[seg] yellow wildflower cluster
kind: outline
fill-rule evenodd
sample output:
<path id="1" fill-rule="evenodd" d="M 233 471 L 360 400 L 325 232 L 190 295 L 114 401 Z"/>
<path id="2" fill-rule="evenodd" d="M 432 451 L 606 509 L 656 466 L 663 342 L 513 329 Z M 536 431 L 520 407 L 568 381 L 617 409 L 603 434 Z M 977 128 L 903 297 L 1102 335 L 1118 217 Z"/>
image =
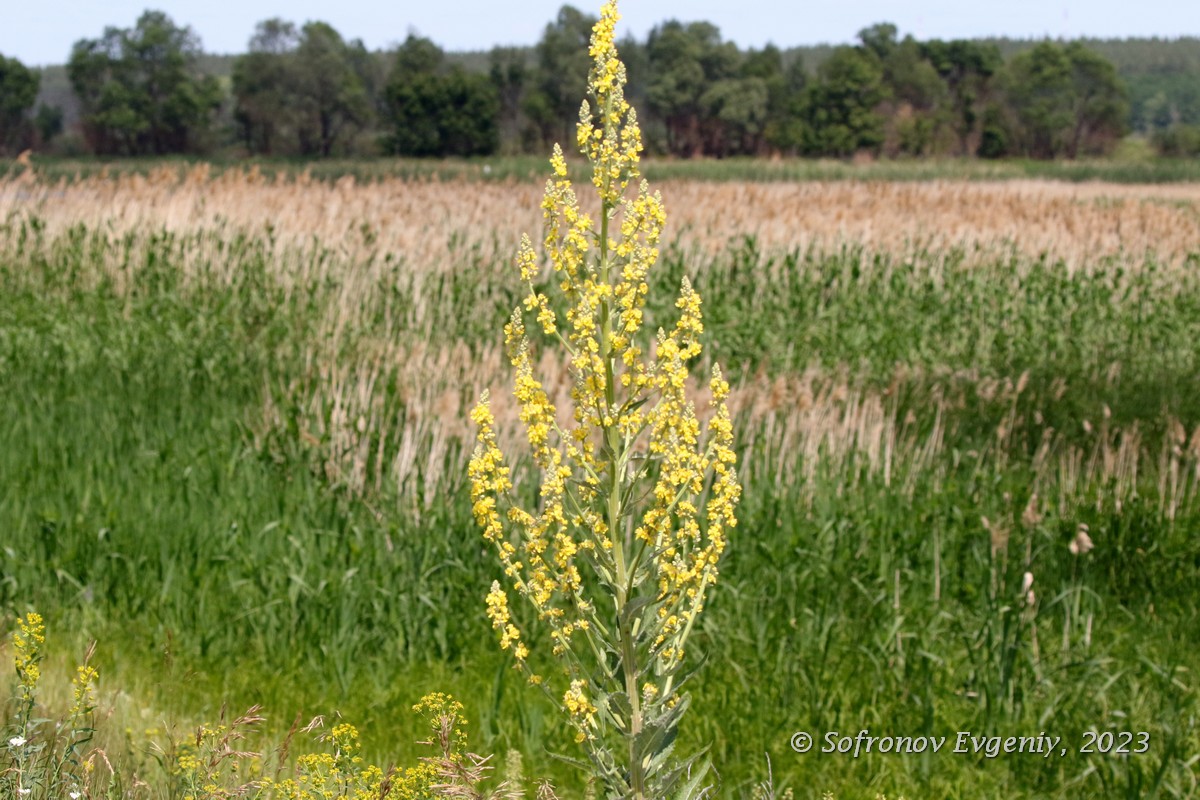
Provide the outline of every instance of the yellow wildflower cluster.
<path id="1" fill-rule="evenodd" d="M 203 764 L 202 760 L 194 751 L 186 750 L 181 748 L 181 752 L 177 756 L 176 762 L 178 772 L 186 776 L 190 776 L 200 771 Z"/>
<path id="2" fill-rule="evenodd" d="M 474 517 L 496 550 L 507 581 L 493 583 L 486 599 L 487 614 L 503 648 L 564 709 L 599 766 L 616 764 L 596 733 L 601 718 L 631 742 L 626 772 L 613 765 L 605 777 L 614 792 L 627 781 L 637 797 L 645 796 L 649 763 L 635 757 L 649 706 L 667 710 L 680 700 L 674 693 L 675 672 L 708 588 L 714 583 L 741 491 L 736 477 L 732 425 L 726 403 L 729 385 L 714 366 L 706 426 L 687 397 L 689 366 L 701 353 L 702 298 L 684 278 L 674 321 L 649 342 L 645 333 L 647 296 L 667 217 L 661 196 L 651 191 L 639 172 L 642 139 L 636 115 L 624 98 L 626 74 L 615 47 L 616 1 L 606 2 L 591 37 L 590 101 L 582 105 L 576 143 L 590 165 L 601 211 L 595 221 L 581 209 L 562 149 L 555 145 L 542 205 L 546 225 L 542 245 L 566 308 L 559 313 L 539 287 L 541 261 L 530 237 L 522 237 L 515 267 L 528 292 L 503 331 L 520 417 L 541 482 L 535 508 L 524 508 L 513 493 L 512 473 L 501 455 L 487 391 L 471 414 L 479 433 L 469 469 Z M 509 590 L 526 599 L 550 634 L 552 649 L 570 684 L 562 695 L 552 694 L 530 665 L 530 651 L 509 603 Z M 566 348 L 572 380 L 570 415 L 562 417 L 535 373 L 535 348 L 525 324 L 532 314 L 542 335 Z M 604 597 L 603 616 L 589 596 Z"/>
<path id="3" fill-rule="evenodd" d="M 502 542 L 503 528 L 497 509 L 496 497 L 504 494 L 512 488 L 508 468 L 503 465 L 503 457 L 497 445 L 494 427 L 495 421 L 488 405 L 488 396 L 486 390 L 480 403 L 472 413 L 471 418 L 479 428 L 477 436 L 478 445 L 468 467 L 472 490 L 473 513 L 478 524 L 483 528 L 485 538 L 501 547 L 502 556 L 506 561 L 512 557 L 511 549 L 506 553 Z"/>
<path id="4" fill-rule="evenodd" d="M 95 696 L 94 685 L 98 677 L 98 672 L 94 667 L 85 664 L 77 667 L 76 675 L 72 682 L 73 690 L 73 702 L 70 714 L 72 718 L 78 718 L 90 712 L 95 707 Z"/>
<path id="5" fill-rule="evenodd" d="M 280 780 L 267 777 L 260 782 L 257 797 L 281 800 L 331 800 L 336 797 L 351 800 L 376 800 L 385 794 L 385 771 L 374 764 L 361 769 L 347 770 L 338 767 L 336 757 L 328 753 L 302 755 L 297 761 L 297 777 Z M 414 800 L 425 796 L 436 776 L 432 767 L 424 765 L 416 768 L 397 770 L 390 778 L 391 792 L 386 796 L 400 800 Z"/>
<path id="6" fill-rule="evenodd" d="M 363 763 L 363 759 L 358 754 L 361 749 L 361 745 L 357 728 L 350 724 L 342 723 L 335 726 L 331 731 L 328 738 L 335 748 L 334 756 L 335 762 L 340 768 L 351 769 Z"/>
<path id="7" fill-rule="evenodd" d="M 652 361 L 638 343 L 648 291 L 647 275 L 661 255 L 658 248 L 666 218 L 662 200 L 642 181 L 635 197 L 625 196 L 631 182 L 638 179 L 641 138 L 636 116 L 624 98 L 625 73 L 614 44 L 617 4 L 608 2 L 593 32 L 590 88 L 594 103 L 583 105 L 577 143 L 590 162 L 602 205 L 600 229 L 580 209 L 561 149 L 555 147 L 543 205 L 546 221 L 545 249 L 569 307 L 565 335 L 560 334 L 548 298 L 534 289 L 539 260 L 528 237 L 523 238 L 515 263 L 528 290 L 523 310 L 535 313 L 544 333 L 558 337 L 568 349 L 573 378 L 574 426 L 567 432 L 559 426 L 557 410 L 534 374 L 530 344 L 520 307 L 505 328 L 506 347 L 515 373 L 515 393 L 533 457 L 543 476 L 538 512 L 525 511 L 509 498 L 510 475 L 498 447 L 486 392 L 471 417 L 478 426 L 477 447 L 469 468 L 476 519 L 497 550 L 513 589 L 527 598 L 548 625 L 559 656 L 568 648 L 572 633 L 589 623 L 577 560 L 589 550 L 620 548 L 618 524 L 632 512 L 625 497 L 606 507 L 632 480 L 652 476 L 651 469 L 631 470 L 635 442 L 647 433 L 650 460 L 658 466 L 652 501 L 634 531 L 651 556 L 662 603 L 659 645 L 666 645 L 700 610 L 705 587 L 712 583 L 740 491 L 733 468 L 732 427 L 724 401 L 729 386 L 714 370 L 713 400 L 707 438 L 686 393 L 689 362 L 701 354 L 701 298 L 685 278 L 677 304 L 680 316 L 669 334 L 660 330 Z M 522 665 L 528 652 L 510 615 L 506 592 L 497 582 L 487 596 L 488 615 L 504 649 L 512 649 Z M 698 503 L 710 474 L 715 484 L 703 515 Z M 610 220 L 619 220 L 620 239 L 609 237 Z M 503 517 L 498 504 L 507 501 L 508 511 Z M 515 534 L 505 535 L 505 519 Z"/>
<path id="8" fill-rule="evenodd" d="M 621 200 L 630 181 L 638 176 L 637 166 L 642 148 L 642 138 L 635 112 L 624 99 L 626 71 L 615 46 L 615 26 L 619 18 L 615 1 L 603 5 L 600 19 L 594 28 L 589 53 L 594 63 L 588 86 L 597 105 L 594 110 L 586 100 L 582 105 L 577 133 L 577 143 L 581 151 L 593 163 L 593 182 L 605 204 L 614 204 Z"/>
<path id="9" fill-rule="evenodd" d="M 43 618 L 35 611 L 17 619 L 17 630 L 13 632 L 11 639 L 14 652 L 14 664 L 19 684 L 20 699 L 24 702 L 32 702 L 40 679 L 40 664 L 43 658 L 43 648 L 45 641 L 45 627 Z"/>
<path id="10" fill-rule="evenodd" d="M 451 696 L 440 692 L 434 692 L 423 696 L 419 702 L 413 706 L 413 711 L 424 716 L 432 732 L 436 735 L 440 735 L 444 722 L 449 722 L 450 738 L 450 758 L 455 761 L 465 753 L 467 738 L 466 728 L 467 722 L 462 704 Z"/>
<path id="11" fill-rule="evenodd" d="M 435 787 L 442 779 L 436 759 L 423 759 L 414 767 L 385 769 L 367 762 L 360 754 L 363 748 L 357 727 L 341 722 L 317 739 L 324 745 L 320 751 L 299 755 L 290 778 L 277 777 L 286 765 L 278 762 L 274 775 L 264 775 L 262 756 L 256 753 L 240 752 L 230 745 L 242 737 L 247 717 L 226 726 L 200 726 L 194 735 L 174 746 L 170 771 L 177 777 L 178 795 L 185 800 L 207 800 L 242 797 L 258 800 L 380 800 L 425 800 L 437 794 Z M 448 695 L 437 693 L 423 697 L 413 710 L 425 714 L 432 730 L 439 738 L 444 729 L 449 735 L 443 754 L 455 760 L 465 757 L 466 737 L 462 705 Z M 252 717 L 250 723 L 261 721 L 262 717 Z"/>
<path id="12" fill-rule="evenodd" d="M 589 699 L 586 690 L 587 685 L 586 681 L 577 679 L 572 681 L 562 700 L 563 707 L 573 724 L 578 728 L 577 741 L 581 742 L 592 735 L 592 731 L 595 726 L 595 714 L 597 709 Z"/>
<path id="13" fill-rule="evenodd" d="M 515 658 L 522 662 L 528 655 L 528 650 L 525 644 L 520 641 L 520 631 L 512 623 L 507 601 L 507 596 L 498 581 L 494 581 L 492 588 L 486 599 L 487 612 L 494 628 L 501 631 L 500 643 L 501 649 L 513 648 Z"/>
<path id="14" fill-rule="evenodd" d="M 431 763 L 423 762 L 417 766 L 386 771 L 373 764 L 367 764 L 359 754 L 362 748 L 357 727 L 341 722 L 322 738 L 334 751 L 304 754 L 297 759 L 295 777 L 284 779 L 266 777 L 257 782 L 258 790 L 254 796 L 260 800 L 332 800 L 339 797 L 348 800 L 377 800 L 385 795 L 392 800 L 421 800 L 429 796 L 431 787 L 438 781 L 437 768 Z M 430 703 L 438 708 L 452 709 L 457 704 L 445 695 L 424 698 L 415 709 L 422 710 Z"/>

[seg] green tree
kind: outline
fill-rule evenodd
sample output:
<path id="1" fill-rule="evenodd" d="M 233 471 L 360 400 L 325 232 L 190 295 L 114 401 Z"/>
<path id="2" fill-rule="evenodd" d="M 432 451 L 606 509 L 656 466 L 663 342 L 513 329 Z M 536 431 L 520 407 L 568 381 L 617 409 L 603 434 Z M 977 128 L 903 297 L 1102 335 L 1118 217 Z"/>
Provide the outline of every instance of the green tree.
<path id="1" fill-rule="evenodd" d="M 554 21 L 547 25 L 536 47 L 536 69 L 531 90 L 526 96 L 524 106 L 525 114 L 535 127 L 541 140 L 540 145 L 547 145 L 554 142 L 569 143 L 574 141 L 580 101 L 586 88 L 591 63 L 588 54 L 588 45 L 596 18 L 569 5 L 563 5 Z"/>
<path id="2" fill-rule="evenodd" d="M 359 40 L 346 42 L 337 31 L 325 22 L 310 22 L 299 29 L 292 23 L 275 17 L 258 23 L 247 53 L 235 60 L 232 72 L 232 88 L 236 103 L 234 117 L 242 139 L 250 151 L 265 154 L 277 153 L 327 157 L 336 152 L 356 152 L 355 136 L 373 121 L 372 88 L 382 83 L 374 60 Z"/>
<path id="3" fill-rule="evenodd" d="M 76 42 L 68 66 L 69 79 L 81 105 L 83 128 L 90 145 L 96 153 L 137 155 L 194 152 L 207 146 L 214 113 L 221 104 L 222 94 L 216 78 L 200 75 L 196 64 L 201 53 L 200 42 L 190 28 L 177 26 L 163 11 L 145 11 L 132 29 L 107 28 L 101 38 Z"/>
<path id="4" fill-rule="evenodd" d="M 1167 157 L 1189 158 L 1200 157 L 1200 126 L 1195 126 L 1176 124 L 1165 130 L 1157 131 L 1153 138 L 1153 142 L 1160 155 Z"/>
<path id="5" fill-rule="evenodd" d="M 37 140 L 40 147 L 48 144 L 64 130 L 64 113 L 61 107 L 39 104 L 33 119 L 33 123 L 37 133 Z"/>
<path id="6" fill-rule="evenodd" d="M 1107 151 L 1124 132 L 1127 112 L 1126 93 L 1112 64 L 1079 43 L 1060 44 L 1044 41 L 1031 50 L 1015 56 L 1009 63 L 1006 78 L 1008 102 L 1015 121 L 1016 134 L 1022 153 L 1037 158 L 1076 157 L 1082 154 L 1097 154 Z"/>
<path id="7" fill-rule="evenodd" d="M 981 108 L 991 94 L 992 79 L 1002 67 L 1001 54 L 996 46 L 967 40 L 931 40 L 920 45 L 924 56 L 947 85 L 952 103 L 953 127 L 958 139 L 960 155 L 970 155 L 977 147 L 972 145 L 973 139 L 980 135 Z"/>
<path id="8" fill-rule="evenodd" d="M 770 95 L 768 83 L 763 77 L 721 79 L 713 84 L 700 99 L 705 131 L 704 149 L 707 154 L 721 156 L 758 153 L 762 148 L 770 111 Z"/>
<path id="9" fill-rule="evenodd" d="M 936 69 L 926 57 L 919 43 L 912 36 L 906 36 L 901 42 L 893 42 L 886 50 L 886 56 L 881 58 L 884 80 L 889 98 L 883 110 L 889 119 L 887 151 L 892 154 L 925 155 L 937 150 L 944 128 L 948 137 L 951 115 L 948 88 Z"/>
<path id="10" fill-rule="evenodd" d="M 0 154 L 11 155 L 29 146 L 32 130 L 29 115 L 37 96 L 40 80 L 39 73 L 26 67 L 17 59 L 0 56 Z"/>
<path id="11" fill-rule="evenodd" d="M 809 78 L 803 59 L 795 54 L 787 66 L 783 68 L 782 82 L 769 81 L 770 103 L 770 117 L 765 133 L 767 145 L 777 150 L 794 154 L 803 150 L 806 139 L 806 103 Z"/>
<path id="12" fill-rule="evenodd" d="M 722 82 L 736 80 L 740 57 L 735 44 L 722 42 L 719 28 L 707 22 L 682 23 L 672 20 L 652 29 L 647 42 L 648 65 L 650 72 L 647 88 L 647 99 L 650 109 L 665 125 L 668 150 L 675 155 L 686 156 L 699 155 L 721 141 L 720 114 L 723 110 L 747 124 L 766 116 L 765 85 L 758 83 L 755 102 L 739 106 L 732 97 L 736 85 Z"/>
<path id="13" fill-rule="evenodd" d="M 874 24 L 858 31 L 858 38 L 863 48 L 874 55 L 881 63 L 886 63 L 898 46 L 898 27 L 892 23 L 884 22 Z"/>
<path id="14" fill-rule="evenodd" d="M 467 156 L 493 154 L 499 147 L 500 96 L 495 86 L 487 76 L 468 73 L 458 67 L 446 69 L 444 53 L 431 40 L 411 35 L 398 51 L 386 92 L 386 115 L 392 130 L 386 140 L 386 148 L 392 153 L 411 156 Z"/>
<path id="15" fill-rule="evenodd" d="M 818 69 L 817 80 L 807 88 L 804 107 L 804 151 L 813 155 L 849 156 L 860 150 L 877 151 L 884 141 L 884 119 L 878 108 L 888 96 L 882 65 L 875 51 L 871 49 L 844 46 L 836 49 Z"/>
<path id="16" fill-rule="evenodd" d="M 805 80 L 802 61 L 798 71 L 785 69 L 782 51 L 771 43 L 761 50 L 752 50 L 745 54 L 739 70 L 741 77 L 746 80 L 754 79 L 761 80 L 766 90 L 766 103 L 765 122 L 755 134 L 753 144 L 747 151 L 761 154 L 771 147 L 778 149 L 786 149 L 786 132 L 790 126 L 794 111 L 792 99 L 804 90 Z"/>
<path id="17" fill-rule="evenodd" d="M 421 156 L 439 155 L 441 138 L 437 116 L 443 97 L 439 73 L 444 67 L 444 52 L 429 39 L 410 34 L 404 44 L 398 49 L 386 92 L 387 117 L 391 130 L 387 150 L 398 155 Z"/>
<path id="18" fill-rule="evenodd" d="M 998 103 L 992 103 L 985 107 L 982 115 L 979 147 L 976 154 L 983 158 L 996 159 L 1012 154 L 1012 143 L 1013 138 L 1008 114 L 1002 105 Z"/>
<path id="19" fill-rule="evenodd" d="M 498 121 L 501 140 L 509 153 L 521 151 L 525 119 L 523 114 L 522 101 L 531 77 L 531 68 L 526 49 L 512 47 L 495 47 L 489 55 L 489 78 L 496 91 L 499 105 Z"/>
<path id="20" fill-rule="evenodd" d="M 295 52 L 301 40 L 294 24 L 277 18 L 259 22 L 249 44 L 249 52 L 235 60 L 232 69 L 232 89 L 235 100 L 234 117 L 242 139 L 251 152 L 270 155 L 277 151 L 295 127 L 294 101 L 300 84 L 294 67 Z"/>
<path id="21" fill-rule="evenodd" d="M 339 147 L 349 146 L 348 140 L 368 125 L 372 118 L 372 107 L 365 83 L 358 67 L 363 61 L 365 48 L 361 41 L 346 42 L 332 26 L 323 22 L 308 22 L 303 27 L 292 61 L 295 73 L 295 93 L 290 99 L 296 114 L 296 134 L 301 155 L 330 157 Z"/>
<path id="22" fill-rule="evenodd" d="M 885 119 L 884 153 L 890 154 L 925 155 L 950 149 L 950 131 L 953 115 L 947 83 L 929 58 L 924 46 L 909 35 L 900 40 L 897 26 L 890 23 L 879 23 L 859 31 L 860 51 L 866 57 L 875 59 L 882 68 L 885 98 L 878 110 Z"/>

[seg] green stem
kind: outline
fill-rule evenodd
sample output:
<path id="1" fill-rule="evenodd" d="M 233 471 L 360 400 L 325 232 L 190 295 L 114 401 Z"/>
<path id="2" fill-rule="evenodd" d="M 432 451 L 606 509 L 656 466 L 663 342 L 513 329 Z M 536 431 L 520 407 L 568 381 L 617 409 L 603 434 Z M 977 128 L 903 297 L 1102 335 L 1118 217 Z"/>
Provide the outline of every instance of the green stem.
<path id="1" fill-rule="evenodd" d="M 618 650 L 622 664 L 626 692 L 631 708 L 630 728 L 625 734 L 628 745 L 631 800 L 646 800 L 645 776 L 641 757 L 636 743 L 643 726 L 643 715 L 638 689 L 639 671 L 632 620 L 624 618 L 633 578 L 627 567 L 626 537 L 622 535 L 621 515 L 622 473 L 624 463 L 623 450 L 617 420 L 610 417 L 617 411 L 615 371 L 615 357 L 612 346 L 613 330 L 613 309 L 607 297 L 601 303 L 601 345 L 605 368 L 606 422 L 602 422 L 609 464 L 609 490 L 607 500 L 607 521 L 615 565 Z M 599 249 L 602 284 L 609 283 L 610 258 L 608 240 L 612 204 L 606 200 L 602 203 Z M 605 108 L 606 126 L 610 115 Z M 606 176 L 604 182 L 612 180 Z"/>

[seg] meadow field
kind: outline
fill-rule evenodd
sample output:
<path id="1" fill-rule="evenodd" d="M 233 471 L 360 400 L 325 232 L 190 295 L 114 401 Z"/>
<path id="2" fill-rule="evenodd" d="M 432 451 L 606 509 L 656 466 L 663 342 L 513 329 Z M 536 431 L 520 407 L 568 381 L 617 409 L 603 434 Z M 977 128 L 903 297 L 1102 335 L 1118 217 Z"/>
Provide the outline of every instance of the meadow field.
<path id="1" fill-rule="evenodd" d="M 961 798 L 1196 797 L 1200 774 L 1200 182 L 1063 181 L 1003 171 L 993 175 L 770 175 L 767 163 L 737 174 L 652 173 L 669 212 L 662 261 L 650 275 L 649 329 L 665 323 L 684 275 L 704 298 L 706 349 L 696 375 L 718 360 L 729 378 L 743 500 L 721 576 L 697 625 L 695 652 L 706 654 L 681 737 L 691 749 L 710 743 L 720 798 L 749 796 Z M 466 471 L 475 435 L 467 414 L 483 389 L 490 389 L 505 452 L 519 452 L 520 433 L 501 329 L 522 296 L 513 261 L 521 233 L 542 231 L 541 184 L 514 172 L 359 176 L 199 165 L 105 171 L 10 170 L 0 183 L 0 627 L 35 609 L 47 618 L 44 700 L 50 715 L 69 706 L 74 665 L 93 640 L 99 677 L 95 740 L 117 775 L 111 797 L 182 799 L 177 747 L 196 725 L 261 703 L 265 720 L 246 748 L 273 748 L 299 715 L 355 723 L 372 763 L 414 763 L 427 732 L 410 708 L 427 692 L 447 691 L 464 704 L 473 751 L 522 755 L 526 775 L 552 778 L 564 798 L 584 795 L 580 775 L 550 754 L 579 757 L 571 734 L 497 648 L 482 600 L 500 570 L 473 521 Z M 876 736 L 1061 736 L 1066 754 L 796 754 L 793 733 L 854 735 L 867 728 Z M 1148 733 L 1145 753 L 1080 752 L 1103 733 Z M 548 351 L 537 366 L 551 396 L 568 403 L 567 367 Z M 11 681 L 11 647 L 4 645 L 2 683 Z"/>

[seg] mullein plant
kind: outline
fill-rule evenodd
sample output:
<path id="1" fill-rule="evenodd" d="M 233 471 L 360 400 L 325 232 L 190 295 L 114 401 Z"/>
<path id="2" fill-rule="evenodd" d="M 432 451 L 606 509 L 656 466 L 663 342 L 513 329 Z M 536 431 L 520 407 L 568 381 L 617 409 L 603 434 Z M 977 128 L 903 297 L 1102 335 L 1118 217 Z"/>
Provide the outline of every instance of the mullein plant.
<path id="1" fill-rule="evenodd" d="M 513 475 L 500 452 L 487 392 L 472 413 L 478 440 L 469 468 L 474 516 L 498 554 L 506 580 L 494 583 L 486 599 L 487 614 L 517 666 L 564 711 L 609 797 L 635 799 L 696 796 L 701 790 L 708 764 L 697 754 L 683 760 L 671 754 L 679 723 L 689 704 L 684 685 L 687 644 L 718 570 L 741 491 L 735 471 L 731 420 L 725 401 L 730 388 L 715 365 L 711 377 L 711 400 L 703 424 L 687 394 L 689 363 L 701 355 L 701 298 L 685 278 L 673 327 L 658 330 L 653 349 L 643 332 L 648 273 L 655 265 L 666 217 L 662 200 L 640 177 L 641 134 L 635 112 L 624 99 L 626 73 L 614 43 L 617 2 L 605 3 L 591 38 L 590 101 L 582 105 L 576 144 L 590 163 L 601 212 L 597 221 L 581 210 L 561 147 L 555 146 L 542 207 L 546 223 L 543 243 L 569 310 L 561 321 L 534 283 L 541 273 L 538 254 L 528 236 L 523 237 L 515 263 L 528 294 L 505 328 L 506 347 L 515 375 L 515 395 L 541 482 L 536 508 L 523 509 L 513 493 Z M 524 320 L 530 315 L 538 332 L 566 351 L 573 380 L 571 421 L 564 424 L 534 372 L 535 354 Z M 562 674 L 540 674 L 532 642 L 511 611 L 514 597 L 531 604 Z"/>

